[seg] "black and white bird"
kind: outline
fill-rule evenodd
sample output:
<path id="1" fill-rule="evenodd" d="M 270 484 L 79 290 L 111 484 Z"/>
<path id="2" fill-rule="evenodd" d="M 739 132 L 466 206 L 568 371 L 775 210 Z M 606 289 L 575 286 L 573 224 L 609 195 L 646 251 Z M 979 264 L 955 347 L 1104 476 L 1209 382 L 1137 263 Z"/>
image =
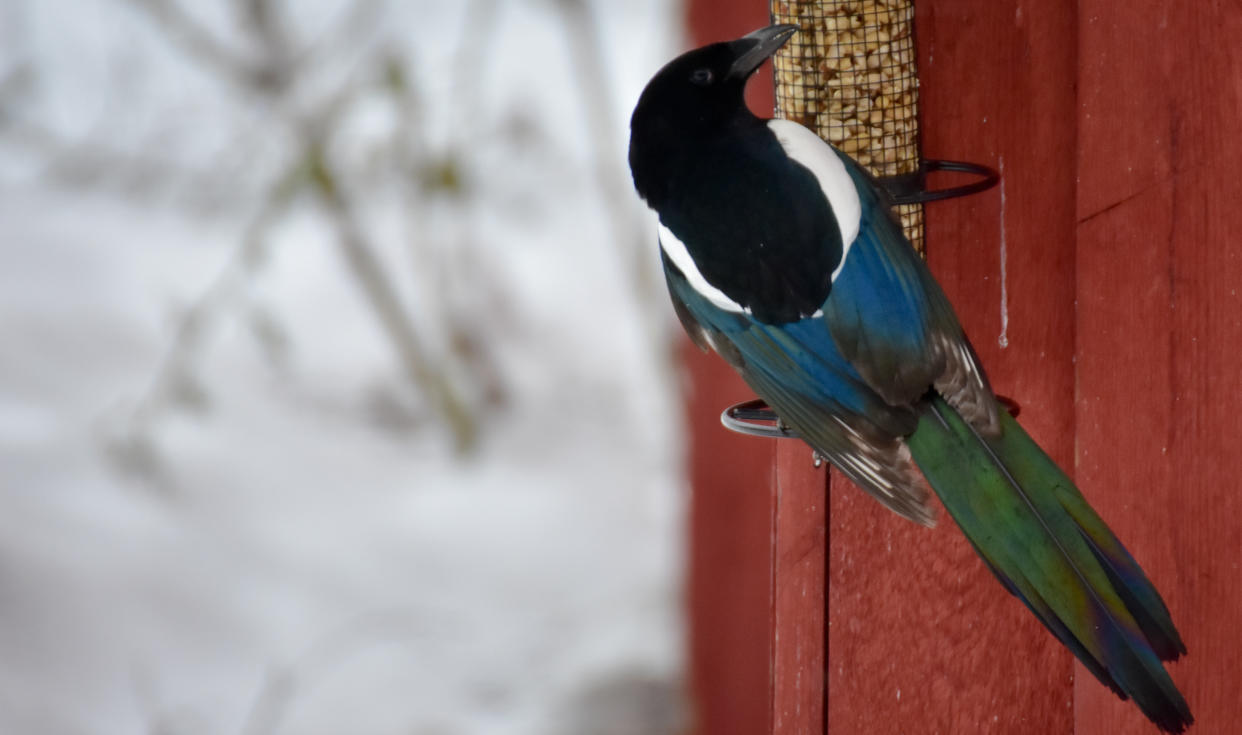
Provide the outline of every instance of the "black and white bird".
<path id="1" fill-rule="evenodd" d="M 930 525 L 929 484 L 991 570 L 1094 675 L 1168 732 L 1181 732 L 1194 718 L 1160 661 L 1175 659 L 1186 650 L 1162 599 L 1137 563 L 1062 472 L 999 404 L 947 298 L 904 236 L 883 190 L 857 163 L 794 122 L 756 118 L 744 105 L 743 90 L 752 73 L 796 32 L 796 26 L 771 26 L 737 39 L 689 51 L 663 67 L 644 89 L 632 116 L 629 161 L 636 191 L 658 215 L 660 250 L 671 299 L 682 324 L 697 345 L 717 351 L 797 434 L 869 494 L 905 518 Z"/>

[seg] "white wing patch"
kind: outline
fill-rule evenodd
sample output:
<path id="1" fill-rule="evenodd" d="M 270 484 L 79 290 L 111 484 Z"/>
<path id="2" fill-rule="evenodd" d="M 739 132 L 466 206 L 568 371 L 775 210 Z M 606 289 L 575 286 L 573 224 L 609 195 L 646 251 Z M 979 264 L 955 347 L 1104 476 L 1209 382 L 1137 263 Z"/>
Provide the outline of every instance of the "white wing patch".
<path id="1" fill-rule="evenodd" d="M 662 249 L 667 256 L 686 278 L 693 289 L 718 308 L 737 313 L 750 313 L 749 309 L 743 307 L 707 281 L 698 268 L 683 242 L 670 230 L 660 222 L 659 227 L 659 242 Z"/>
<path id="2" fill-rule="evenodd" d="M 981 390 L 985 386 L 981 373 L 973 358 L 967 349 L 964 342 L 957 345 L 957 350 L 959 354 L 962 366 L 975 383 Z"/>
<path id="3" fill-rule="evenodd" d="M 848 465 L 853 472 L 860 475 L 871 483 L 873 487 L 889 497 L 894 495 L 893 483 L 883 476 L 881 466 L 868 456 L 860 454 L 844 454 L 839 456 L 839 460 Z"/>
<path id="4" fill-rule="evenodd" d="M 774 119 L 768 121 L 768 125 L 789 157 L 801 164 L 814 174 L 837 220 L 842 235 L 842 259 L 832 274 L 832 281 L 836 280 L 841 271 L 852 244 L 859 232 L 861 219 L 861 203 L 853 182 L 844 165 L 830 146 L 805 127 L 788 120 Z"/>
<path id="5" fill-rule="evenodd" d="M 996 401 L 987 383 L 982 370 L 974 358 L 964 339 L 942 334 L 937 336 L 939 350 L 943 356 L 945 365 L 943 373 L 934 381 L 934 387 L 959 414 L 971 425 L 989 435 L 996 435 L 999 430 Z"/>

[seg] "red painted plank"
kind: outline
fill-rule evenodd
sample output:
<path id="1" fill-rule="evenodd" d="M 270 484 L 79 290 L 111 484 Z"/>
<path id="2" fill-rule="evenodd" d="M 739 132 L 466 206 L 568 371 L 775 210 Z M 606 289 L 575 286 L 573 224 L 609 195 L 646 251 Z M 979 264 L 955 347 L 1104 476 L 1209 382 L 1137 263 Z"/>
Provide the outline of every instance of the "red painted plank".
<path id="1" fill-rule="evenodd" d="M 928 260 L 953 301 L 998 390 L 1015 398 L 1023 405 L 1023 423 L 1063 465 L 1069 466 L 1073 450 L 1074 146 L 1074 58 L 1075 4 L 1066 0 L 1042 3 L 1031 9 L 1013 0 L 921 0 L 917 5 L 925 155 L 1004 165 L 1005 192 L 928 206 Z M 1071 658 L 1022 606 L 1000 588 L 947 516 L 931 532 L 895 518 L 845 482 L 833 482 L 830 511 L 829 612 L 829 725 L 839 733 L 1071 732 Z"/>
<path id="2" fill-rule="evenodd" d="M 1171 669 L 1198 719 L 1192 733 L 1233 733 L 1242 719 L 1242 656 L 1236 624 L 1242 605 L 1242 554 L 1239 431 L 1242 426 L 1242 373 L 1237 366 L 1242 340 L 1242 260 L 1236 244 L 1242 225 L 1241 143 L 1236 135 L 1242 114 L 1242 53 L 1236 41 L 1242 31 L 1242 11 L 1215 3 L 1111 2 L 1084 0 L 1082 7 L 1081 141 L 1078 238 L 1079 308 L 1079 477 L 1093 502 L 1161 588 L 1191 654 Z M 1152 729 L 1136 711 L 1085 680 L 1077 689 L 1078 732 L 1151 733 Z"/>
<path id="3" fill-rule="evenodd" d="M 691 482 L 688 576 L 689 656 L 696 731 L 704 735 L 751 735 L 771 731 L 773 453 L 773 442 L 729 433 L 719 424 L 719 413 L 728 405 L 754 395 L 719 357 L 700 353 L 687 343 L 682 352 L 690 375 L 686 382 Z M 691 47 L 739 36 L 767 23 L 767 10 L 762 0 L 691 0 L 686 7 Z M 761 73 L 751 86 L 749 100 L 755 110 L 772 110 L 770 79 Z"/>
<path id="4" fill-rule="evenodd" d="M 1239 143 L 1231 137 L 1242 114 L 1240 16 L 1213 3 L 1173 5 L 1083 0 L 1080 32 L 1074 4 L 1061 0 L 1029 11 L 1022 2 L 924 1 L 919 6 L 926 152 L 1004 165 L 1005 191 L 930 208 L 930 259 L 976 342 L 997 388 L 1023 403 L 1023 422 L 1062 464 L 1070 459 L 1077 429 L 1079 483 L 1163 589 L 1193 652 L 1174 670 L 1199 718 L 1197 733 L 1230 732 L 1242 713 L 1236 694 L 1242 671 L 1236 628 L 1242 548 L 1236 482 L 1242 462 L 1236 449 L 1242 393 L 1236 354 L 1242 343 L 1242 261 L 1230 245 L 1242 227 Z M 1149 723 L 1076 667 L 1076 704 L 1071 715 L 1069 658 L 1017 603 L 1001 593 L 949 522 L 929 533 L 900 522 L 843 482 L 831 497 L 829 720 L 839 732 L 1070 732 L 1152 732 Z M 720 486 L 719 506 L 696 499 L 699 513 L 691 585 L 697 619 L 716 620 L 719 635 L 695 634 L 697 687 L 718 676 L 715 705 L 700 704 L 700 732 L 763 732 L 752 682 L 766 677 L 769 651 L 779 693 L 767 703 L 778 723 L 814 724 L 814 698 L 797 685 L 796 672 L 814 671 L 790 639 L 815 644 L 815 612 L 778 580 L 773 613 L 746 611 L 764 577 L 752 551 L 773 509 L 742 489 L 727 487 L 748 470 L 721 465 L 725 450 L 695 449 L 698 487 Z M 778 485 L 777 525 L 802 521 L 802 533 L 776 534 L 776 575 L 813 584 L 815 562 L 795 552 L 809 531 L 785 493 L 815 475 Z M 693 411 L 705 437 L 720 405 L 739 396 L 736 385 L 717 396 L 699 394 Z M 798 449 L 782 444 L 778 467 L 796 467 Z M 775 627 L 776 647 L 758 641 L 759 622 Z M 748 22 L 711 34 L 726 38 L 760 23 Z M 724 579 L 751 589 L 729 598 Z M 693 2 L 708 17 L 727 6 Z M 739 438 L 736 451 L 750 454 L 757 443 Z M 786 701 L 805 716 L 784 720 Z M 731 711 L 732 694 L 752 697 Z M 1076 406 L 1073 360 L 1078 355 Z M 1081 110 L 1072 83 L 1081 84 Z"/>
<path id="5" fill-rule="evenodd" d="M 689 656 L 697 732 L 726 735 L 750 735 L 768 731 L 770 707 L 771 553 L 771 495 L 773 447 L 770 442 L 727 432 L 720 424 L 718 416 L 725 406 L 753 395 L 741 380 L 715 354 L 705 355 L 687 342 L 682 354 L 691 374 L 686 386 L 691 483 L 688 574 Z"/>
<path id="6" fill-rule="evenodd" d="M 811 450 L 799 440 L 779 440 L 776 453 L 773 586 L 773 707 L 771 732 L 775 735 L 822 735 L 825 731 L 825 626 L 827 466 L 816 467 Z"/>

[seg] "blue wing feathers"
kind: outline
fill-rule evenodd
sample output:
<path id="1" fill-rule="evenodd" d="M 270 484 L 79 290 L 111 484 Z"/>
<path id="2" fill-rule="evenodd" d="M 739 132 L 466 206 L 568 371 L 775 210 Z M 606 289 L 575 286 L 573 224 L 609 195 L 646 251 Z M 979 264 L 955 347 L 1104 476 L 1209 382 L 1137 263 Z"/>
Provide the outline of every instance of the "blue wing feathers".
<path id="1" fill-rule="evenodd" d="M 823 310 L 832 332 L 847 359 L 854 364 L 867 382 L 890 403 L 908 403 L 918 400 L 943 371 L 944 365 L 934 334 L 960 335 L 961 331 L 950 308 L 917 254 L 913 251 L 874 182 L 848 158 L 842 157 L 860 195 L 863 215 L 859 233 L 852 245 Z"/>
<path id="2" fill-rule="evenodd" d="M 948 299 L 906 237 L 883 187 L 856 162 L 791 122 L 761 120 L 746 110 L 740 84 L 716 84 L 712 81 L 746 79 L 762 51 L 769 55 L 795 31 L 794 26 L 771 26 L 738 40 L 697 49 L 671 62 L 647 85 L 631 120 L 630 164 L 636 190 L 659 215 L 666 280 L 679 319 L 697 345 L 718 352 L 801 438 L 879 502 L 908 519 L 931 524 L 930 492 L 933 488 L 988 568 L 1103 683 L 1138 707 L 1163 730 L 1179 734 L 1195 720 L 1162 663 L 1186 652 L 1163 600 L 1142 569 L 1064 474 L 999 404 Z"/>
<path id="3" fill-rule="evenodd" d="M 670 287 L 701 326 L 719 333 L 736 348 L 744 364 L 738 368 L 749 378 L 747 373 L 758 374 L 783 387 L 790 395 L 839 412 L 843 411 L 862 417 L 890 414 L 894 409 L 879 398 L 849 361 L 843 356 L 825 322 L 821 318 L 809 317 L 800 321 L 779 325 L 764 324 L 746 315 L 725 312 L 716 308 L 691 288 L 679 275 L 672 271 L 668 274 Z M 903 420 L 899 428 L 912 430 L 913 422 Z"/>

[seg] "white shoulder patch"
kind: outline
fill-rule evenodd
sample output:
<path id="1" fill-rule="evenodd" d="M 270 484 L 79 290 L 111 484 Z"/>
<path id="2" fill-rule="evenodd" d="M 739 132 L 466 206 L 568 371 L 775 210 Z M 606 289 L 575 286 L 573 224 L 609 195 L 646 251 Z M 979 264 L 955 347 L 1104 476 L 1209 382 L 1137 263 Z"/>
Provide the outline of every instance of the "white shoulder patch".
<path id="1" fill-rule="evenodd" d="M 739 313 L 749 313 L 750 310 L 743 307 L 707 281 L 698 268 L 683 242 L 661 222 L 659 228 L 659 242 L 662 250 L 687 279 L 692 288 L 714 305 L 724 310 Z"/>
<path id="2" fill-rule="evenodd" d="M 844 264 L 850 248 L 859 231 L 861 219 L 861 202 L 852 180 L 844 165 L 830 146 L 808 129 L 794 122 L 780 119 L 768 120 L 768 125 L 789 157 L 804 166 L 814 174 L 837 220 L 842 236 L 842 259 L 832 274 L 832 280 L 836 280 Z"/>

